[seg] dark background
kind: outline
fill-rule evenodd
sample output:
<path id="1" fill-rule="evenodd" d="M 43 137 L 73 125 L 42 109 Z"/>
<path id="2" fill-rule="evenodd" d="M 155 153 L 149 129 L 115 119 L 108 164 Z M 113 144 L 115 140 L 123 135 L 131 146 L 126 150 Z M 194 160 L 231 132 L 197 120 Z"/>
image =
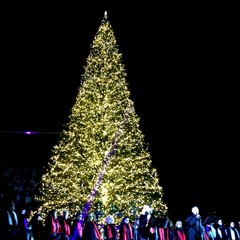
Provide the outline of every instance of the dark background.
<path id="1" fill-rule="evenodd" d="M 0 129 L 1 150 L 0 159 L 4 166 L 29 165 L 41 169 L 50 157 L 52 147 L 58 143 L 58 136 L 66 123 L 80 86 L 80 81 L 92 41 L 101 23 L 105 9 L 112 25 L 127 73 L 127 79 L 137 113 L 141 119 L 141 128 L 152 156 L 153 164 L 158 170 L 161 185 L 164 191 L 164 199 L 169 208 L 169 215 L 183 218 L 190 213 L 192 205 L 197 205 L 204 217 L 214 214 L 228 220 L 239 220 L 239 91 L 238 83 L 239 79 L 237 60 L 238 32 L 236 6 L 213 4 L 166 4 L 156 3 L 138 4 L 131 7 L 127 4 L 114 2 L 116 4 L 90 4 L 93 6 L 64 4 L 55 4 L 42 5 L 34 4 L 2 6 L 1 34 Z M 35 131 L 41 134 L 23 135 L 23 131 Z"/>

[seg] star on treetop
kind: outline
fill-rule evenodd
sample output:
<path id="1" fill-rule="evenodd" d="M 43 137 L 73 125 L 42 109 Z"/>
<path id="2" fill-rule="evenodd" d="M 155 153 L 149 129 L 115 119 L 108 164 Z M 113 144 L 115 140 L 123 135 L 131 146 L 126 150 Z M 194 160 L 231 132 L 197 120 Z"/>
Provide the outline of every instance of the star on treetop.
<path id="1" fill-rule="evenodd" d="M 104 14 L 104 18 L 107 19 L 107 11 L 105 11 Z"/>

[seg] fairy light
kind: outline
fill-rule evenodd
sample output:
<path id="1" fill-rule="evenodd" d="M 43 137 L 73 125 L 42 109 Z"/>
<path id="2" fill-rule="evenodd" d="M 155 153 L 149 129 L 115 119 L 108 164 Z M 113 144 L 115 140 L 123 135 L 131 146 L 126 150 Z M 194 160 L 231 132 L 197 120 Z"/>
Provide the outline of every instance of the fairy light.
<path id="1" fill-rule="evenodd" d="M 156 214 L 163 216 L 167 213 L 167 207 L 163 200 L 163 190 L 159 183 L 159 177 L 157 171 L 152 165 L 151 157 L 147 145 L 144 141 L 144 135 L 140 129 L 140 119 L 135 112 L 126 80 L 125 66 L 122 62 L 122 56 L 119 52 L 113 30 L 105 14 L 101 24 L 92 44 L 76 100 L 71 110 L 69 121 L 65 126 L 66 130 L 62 133 L 59 142 L 52 150 L 52 154 L 47 168 L 40 181 L 39 193 L 35 195 L 35 200 L 41 204 L 43 210 L 46 214 L 53 209 L 60 211 L 66 209 L 73 213 L 83 209 L 87 211 L 96 209 L 100 201 L 103 213 L 101 217 L 105 218 L 111 211 L 112 204 L 124 214 L 129 214 L 130 210 L 141 208 L 146 204 L 151 205 Z M 123 119 L 127 111 L 127 122 Z M 124 128 L 119 127 L 124 122 Z"/>

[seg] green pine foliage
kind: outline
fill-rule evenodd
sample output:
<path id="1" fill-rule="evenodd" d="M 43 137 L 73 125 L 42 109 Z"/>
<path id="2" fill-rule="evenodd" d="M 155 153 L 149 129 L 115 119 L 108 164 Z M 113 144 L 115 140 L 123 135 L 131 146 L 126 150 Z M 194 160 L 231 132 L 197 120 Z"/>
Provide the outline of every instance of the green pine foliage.
<path id="1" fill-rule="evenodd" d="M 140 129 L 140 120 L 135 111 L 126 79 L 127 75 L 122 60 L 122 55 L 119 51 L 112 27 L 105 12 L 103 19 L 93 41 L 81 81 L 81 85 L 74 105 L 71 110 L 69 119 L 57 145 L 53 147 L 51 160 L 48 167 L 42 177 L 39 192 L 34 198 L 41 206 L 43 211 L 47 213 L 52 209 L 62 210 L 67 209 L 72 213 L 83 210 L 86 203 L 90 203 L 90 211 L 95 211 L 100 205 L 104 217 L 108 214 L 121 213 L 125 215 L 131 215 L 134 209 L 142 209 L 144 204 L 150 205 L 161 216 L 165 216 L 167 212 L 167 207 L 163 200 L 163 190 L 159 183 L 159 177 L 156 170 L 152 165 L 152 161 L 147 145 L 144 141 L 144 136 Z"/>

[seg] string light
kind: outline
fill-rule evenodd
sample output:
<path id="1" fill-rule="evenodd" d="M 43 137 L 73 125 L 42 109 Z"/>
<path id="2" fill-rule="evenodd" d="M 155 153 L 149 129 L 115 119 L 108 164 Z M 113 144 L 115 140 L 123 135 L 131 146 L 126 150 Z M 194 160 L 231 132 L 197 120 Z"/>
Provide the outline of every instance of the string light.
<path id="1" fill-rule="evenodd" d="M 144 136 L 140 128 L 140 119 L 135 112 L 126 80 L 126 75 L 121 53 L 119 53 L 113 30 L 110 23 L 105 16 L 91 45 L 90 52 L 82 79 L 76 101 L 71 110 L 69 120 L 58 144 L 53 147 L 48 165 L 42 175 L 39 186 L 33 199 L 42 207 L 42 212 L 46 217 L 50 210 L 55 209 L 61 212 L 66 209 L 73 213 L 83 210 L 83 218 L 88 211 L 97 210 L 100 202 L 102 213 L 100 222 L 110 213 L 112 204 L 116 205 L 116 211 L 127 216 L 133 208 L 138 209 L 148 202 L 157 214 L 164 216 L 167 212 L 167 206 L 163 201 L 163 191 L 160 185 L 157 170 L 152 166 L 151 156 L 144 141 Z M 115 223 L 121 223 L 120 214 Z"/>

